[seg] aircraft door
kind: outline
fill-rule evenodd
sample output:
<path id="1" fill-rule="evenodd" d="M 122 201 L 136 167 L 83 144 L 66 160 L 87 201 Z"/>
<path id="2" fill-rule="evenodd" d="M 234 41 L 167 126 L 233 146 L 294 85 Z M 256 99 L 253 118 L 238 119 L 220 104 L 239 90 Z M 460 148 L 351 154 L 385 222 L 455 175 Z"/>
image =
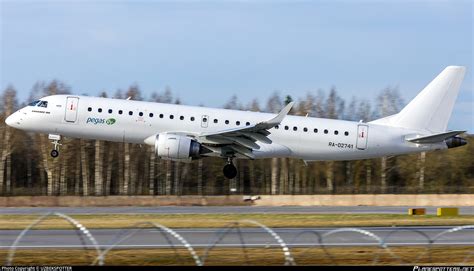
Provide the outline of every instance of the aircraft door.
<path id="1" fill-rule="evenodd" d="M 364 150 L 367 148 L 368 134 L 368 126 L 366 125 L 361 124 L 359 125 L 358 126 L 358 130 L 357 137 L 356 148 L 360 150 Z"/>
<path id="2" fill-rule="evenodd" d="M 65 115 L 65 120 L 66 122 L 75 123 L 77 119 L 79 97 L 67 97 Z"/>
<path id="3" fill-rule="evenodd" d="M 209 117 L 208 115 L 202 115 L 201 122 L 201 126 L 202 128 L 206 128 L 208 127 Z"/>

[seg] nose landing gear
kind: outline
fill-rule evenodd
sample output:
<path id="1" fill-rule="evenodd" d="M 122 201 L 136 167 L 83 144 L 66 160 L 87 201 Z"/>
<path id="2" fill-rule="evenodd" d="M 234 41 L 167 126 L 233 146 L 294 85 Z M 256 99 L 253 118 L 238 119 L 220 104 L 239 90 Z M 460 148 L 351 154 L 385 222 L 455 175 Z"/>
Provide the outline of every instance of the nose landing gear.
<path id="1" fill-rule="evenodd" d="M 53 143 L 54 147 L 50 154 L 51 156 L 51 157 L 55 158 L 59 156 L 59 147 L 61 144 L 59 143 L 62 136 L 54 134 L 49 134 L 48 138 L 51 140 L 53 140 L 52 145 Z"/>
<path id="2" fill-rule="evenodd" d="M 226 178 L 231 179 L 235 178 L 237 174 L 237 170 L 232 161 L 232 158 L 229 157 L 227 163 L 224 167 L 223 169 L 223 173 Z"/>
<path id="3" fill-rule="evenodd" d="M 52 157 L 55 158 L 59 156 L 59 151 L 54 149 L 53 149 L 50 154 L 51 154 Z"/>

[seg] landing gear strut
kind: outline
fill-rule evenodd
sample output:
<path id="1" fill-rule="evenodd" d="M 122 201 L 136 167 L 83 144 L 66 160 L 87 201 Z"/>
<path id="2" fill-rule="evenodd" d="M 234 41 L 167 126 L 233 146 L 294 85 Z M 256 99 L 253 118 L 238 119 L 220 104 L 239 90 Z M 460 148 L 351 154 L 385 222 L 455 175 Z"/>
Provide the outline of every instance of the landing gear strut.
<path id="1" fill-rule="evenodd" d="M 223 173 L 226 178 L 231 179 L 235 178 L 237 174 L 237 170 L 233 163 L 232 162 L 232 158 L 229 157 L 227 163 L 224 167 L 223 169 Z"/>
<path id="2" fill-rule="evenodd" d="M 54 147 L 50 154 L 51 154 L 52 157 L 55 158 L 59 156 L 59 147 L 61 144 L 59 143 L 62 136 L 54 134 L 49 134 L 48 138 L 51 140 L 53 140 L 52 145 L 53 143 Z"/>

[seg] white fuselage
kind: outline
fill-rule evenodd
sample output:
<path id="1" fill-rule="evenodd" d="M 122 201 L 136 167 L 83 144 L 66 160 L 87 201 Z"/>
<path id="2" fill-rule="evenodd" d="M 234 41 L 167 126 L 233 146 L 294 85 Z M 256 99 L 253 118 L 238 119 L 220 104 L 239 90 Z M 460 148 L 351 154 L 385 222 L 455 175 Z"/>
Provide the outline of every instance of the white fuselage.
<path id="1" fill-rule="evenodd" d="M 48 102 L 47 107 L 27 106 L 14 113 L 7 121 L 10 126 L 27 131 L 61 135 L 68 137 L 145 144 L 153 144 L 146 140 L 160 133 L 170 133 L 191 134 L 215 132 L 254 124 L 273 118 L 275 114 L 170 104 L 70 95 L 54 95 L 40 99 Z M 405 141 L 405 135 L 424 134 L 420 131 L 375 124 L 287 115 L 277 128 L 269 129 L 271 144 L 256 142 L 261 148 L 253 150 L 256 158 L 289 157 L 310 161 L 321 160 L 347 160 L 371 158 L 447 148 L 445 143 L 427 144 L 417 144 Z"/>

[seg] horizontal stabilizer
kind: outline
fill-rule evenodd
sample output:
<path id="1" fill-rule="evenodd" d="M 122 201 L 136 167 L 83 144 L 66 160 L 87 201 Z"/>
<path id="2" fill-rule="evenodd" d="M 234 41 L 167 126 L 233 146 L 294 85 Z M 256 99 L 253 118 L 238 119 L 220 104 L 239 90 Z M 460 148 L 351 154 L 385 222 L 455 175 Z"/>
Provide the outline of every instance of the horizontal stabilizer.
<path id="1" fill-rule="evenodd" d="M 463 133 L 467 131 L 449 131 L 449 132 L 434 134 L 426 136 L 412 135 L 406 137 L 405 140 L 406 140 L 413 143 L 425 144 L 429 144 L 442 142 L 447 139 Z"/>

